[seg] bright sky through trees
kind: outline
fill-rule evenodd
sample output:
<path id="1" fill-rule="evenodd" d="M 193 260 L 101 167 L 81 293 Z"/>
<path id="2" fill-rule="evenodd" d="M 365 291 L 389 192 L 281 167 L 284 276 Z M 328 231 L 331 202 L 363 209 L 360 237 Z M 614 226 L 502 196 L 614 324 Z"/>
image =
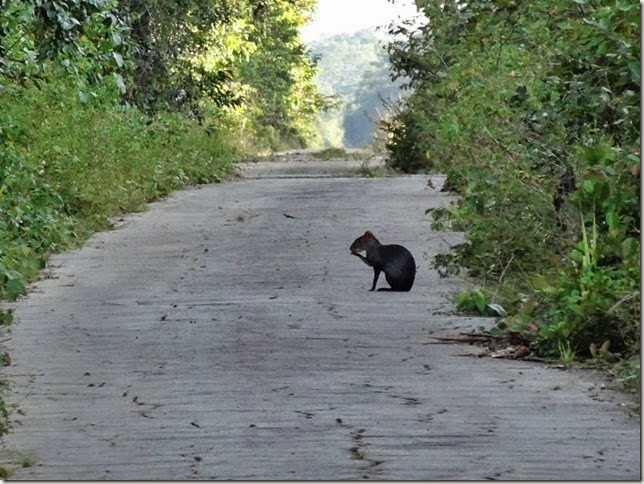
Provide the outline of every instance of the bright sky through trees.
<path id="1" fill-rule="evenodd" d="M 398 18 L 408 19 L 414 16 L 416 9 L 412 0 L 396 0 L 393 4 L 387 0 L 318 0 L 317 9 L 312 21 L 302 28 L 302 39 L 306 42 L 342 33 L 350 33 L 370 27 L 385 25 Z"/>

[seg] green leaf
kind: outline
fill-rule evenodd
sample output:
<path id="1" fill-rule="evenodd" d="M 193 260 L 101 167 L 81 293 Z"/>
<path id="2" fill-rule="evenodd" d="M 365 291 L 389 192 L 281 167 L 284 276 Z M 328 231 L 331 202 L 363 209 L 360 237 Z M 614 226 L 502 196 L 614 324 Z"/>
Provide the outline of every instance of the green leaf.
<path id="1" fill-rule="evenodd" d="M 122 67 L 124 62 L 122 56 L 117 52 L 113 51 L 112 54 L 113 57 L 118 67 L 120 68 Z"/>
<path id="2" fill-rule="evenodd" d="M 585 179 L 583 183 L 583 190 L 587 193 L 592 194 L 595 186 L 593 181 L 589 179 Z"/>
<path id="3" fill-rule="evenodd" d="M 507 313 L 505 309 L 499 304 L 493 303 L 491 303 L 487 305 L 487 307 L 499 316 L 505 316 Z"/>
<path id="4" fill-rule="evenodd" d="M 477 289 L 474 293 L 474 303 L 479 313 L 479 314 L 483 315 L 487 314 L 487 301 L 484 294 L 478 290 Z"/>
<path id="5" fill-rule="evenodd" d="M 532 286 L 537 290 L 543 290 L 551 288 L 550 284 L 544 276 L 540 274 L 538 274 L 533 278 L 532 282 Z"/>
<path id="6" fill-rule="evenodd" d="M 24 292 L 25 287 L 24 282 L 20 279 L 9 279 L 6 284 L 6 297 L 10 300 L 15 300 L 20 295 Z"/>
<path id="7" fill-rule="evenodd" d="M 112 41 L 115 46 L 118 46 L 122 44 L 123 42 L 122 36 L 117 32 L 113 32 L 111 38 L 112 36 Z"/>
<path id="8" fill-rule="evenodd" d="M 638 239 L 632 237 L 628 237 L 624 239 L 621 245 L 621 256 L 625 259 L 627 259 L 634 255 L 639 253 L 639 243 Z"/>
<path id="9" fill-rule="evenodd" d="M 123 78 L 120 74 L 116 73 L 113 73 L 114 78 L 121 94 L 124 94 L 126 91 L 126 87 Z"/>
<path id="10" fill-rule="evenodd" d="M 615 228 L 618 224 L 619 220 L 619 216 L 617 213 L 613 212 L 607 212 L 605 218 L 606 218 L 606 222 L 609 228 Z"/>
<path id="11" fill-rule="evenodd" d="M 641 80 L 640 60 L 635 60 L 631 61 L 628 65 L 629 70 L 631 74 L 631 80 L 635 83 L 639 85 Z"/>
<path id="12" fill-rule="evenodd" d="M 0 311 L 0 325 L 5 326 L 11 324 L 13 321 L 13 310 L 2 310 L 4 311 Z"/>

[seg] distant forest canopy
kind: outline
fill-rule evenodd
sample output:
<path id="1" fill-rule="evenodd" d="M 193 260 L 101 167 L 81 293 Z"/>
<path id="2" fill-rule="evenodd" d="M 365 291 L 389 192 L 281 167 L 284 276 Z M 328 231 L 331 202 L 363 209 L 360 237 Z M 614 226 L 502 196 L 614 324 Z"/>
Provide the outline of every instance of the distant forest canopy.
<path id="1" fill-rule="evenodd" d="M 337 107 L 320 114 L 320 120 L 317 144 L 322 147 L 339 146 L 350 148 L 366 146 L 372 143 L 378 122 L 384 115 L 388 105 L 395 105 L 401 93 L 402 79 L 392 82 L 390 75 L 385 33 L 374 29 L 365 29 L 352 34 L 341 34 L 310 42 L 308 47 L 318 60 L 318 74 L 315 79 L 324 94 L 336 96 Z"/>

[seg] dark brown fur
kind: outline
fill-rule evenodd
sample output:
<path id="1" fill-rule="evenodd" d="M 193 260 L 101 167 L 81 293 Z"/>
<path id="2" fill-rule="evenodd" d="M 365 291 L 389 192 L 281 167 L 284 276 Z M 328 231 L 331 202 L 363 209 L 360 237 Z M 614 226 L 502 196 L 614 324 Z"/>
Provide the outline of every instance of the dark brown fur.
<path id="1" fill-rule="evenodd" d="M 373 267 L 374 273 L 373 283 L 370 291 L 374 291 L 379 277 L 380 273 L 384 272 L 387 281 L 391 287 L 389 288 L 380 288 L 379 291 L 409 291 L 412 287 L 414 282 L 416 269 L 415 261 L 411 253 L 403 246 L 394 244 L 390 245 L 382 245 L 371 232 L 367 231 L 364 235 L 358 238 L 351 244 L 350 249 L 351 253 L 361 259 L 368 265 Z M 365 250 L 365 257 L 359 253 Z"/>

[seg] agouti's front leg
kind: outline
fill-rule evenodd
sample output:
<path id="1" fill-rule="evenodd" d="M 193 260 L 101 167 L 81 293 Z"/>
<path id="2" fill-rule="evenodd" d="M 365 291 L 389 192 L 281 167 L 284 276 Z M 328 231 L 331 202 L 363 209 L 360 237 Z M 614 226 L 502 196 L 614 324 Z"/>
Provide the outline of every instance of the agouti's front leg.
<path id="1" fill-rule="evenodd" d="M 354 252 L 352 252 L 352 255 L 354 255 L 360 258 L 363 262 L 369 266 L 373 266 L 372 265 L 368 260 L 367 258 L 358 253 Z"/>
<path id="2" fill-rule="evenodd" d="M 374 277 L 372 287 L 370 290 L 370 291 L 374 291 L 376 287 L 377 282 L 380 274 L 381 270 L 377 269 L 374 266 Z"/>

